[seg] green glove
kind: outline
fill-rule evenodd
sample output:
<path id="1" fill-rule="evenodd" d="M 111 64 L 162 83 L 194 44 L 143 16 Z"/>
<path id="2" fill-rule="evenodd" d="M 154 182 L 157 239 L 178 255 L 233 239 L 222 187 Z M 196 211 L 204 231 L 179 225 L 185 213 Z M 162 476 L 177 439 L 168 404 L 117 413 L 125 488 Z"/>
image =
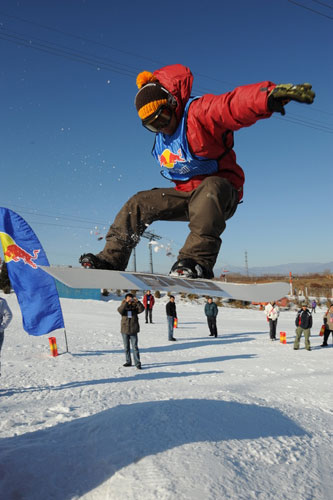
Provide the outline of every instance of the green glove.
<path id="1" fill-rule="evenodd" d="M 285 115 L 284 105 L 288 103 L 291 100 L 309 104 L 313 103 L 316 94 L 312 90 L 312 85 L 308 83 L 293 85 L 295 84 L 280 84 L 275 87 L 269 94 L 267 103 L 269 110 L 275 112 L 279 112 L 283 115 Z"/>

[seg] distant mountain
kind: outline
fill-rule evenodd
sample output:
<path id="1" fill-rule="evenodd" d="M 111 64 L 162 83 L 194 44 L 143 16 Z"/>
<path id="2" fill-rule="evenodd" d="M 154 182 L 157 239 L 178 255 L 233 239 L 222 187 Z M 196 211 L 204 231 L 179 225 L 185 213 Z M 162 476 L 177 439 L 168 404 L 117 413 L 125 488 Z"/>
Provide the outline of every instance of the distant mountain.
<path id="1" fill-rule="evenodd" d="M 302 275 L 310 273 L 321 273 L 325 271 L 330 271 L 328 272 L 333 273 L 333 262 L 329 262 L 327 263 L 293 263 L 277 265 L 273 266 L 261 267 L 251 267 L 248 271 L 250 276 L 252 275 L 256 276 L 265 275 L 281 275 L 288 276 L 290 271 L 294 275 Z M 245 267 L 229 266 L 221 269 L 215 269 L 214 273 L 216 277 L 220 276 L 223 272 L 223 270 L 228 270 L 229 273 L 238 273 L 243 275 L 247 274 Z"/>

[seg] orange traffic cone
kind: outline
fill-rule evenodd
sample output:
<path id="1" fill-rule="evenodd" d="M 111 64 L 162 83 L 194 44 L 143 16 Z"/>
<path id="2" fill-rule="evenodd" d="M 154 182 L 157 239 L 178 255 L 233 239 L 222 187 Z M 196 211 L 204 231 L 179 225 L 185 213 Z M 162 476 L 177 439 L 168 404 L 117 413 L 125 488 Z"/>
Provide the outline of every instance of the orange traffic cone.
<path id="1" fill-rule="evenodd" d="M 50 345 L 51 355 L 54 357 L 58 356 L 57 346 L 56 342 L 56 338 L 54 337 L 49 337 L 49 341 Z"/>
<path id="2" fill-rule="evenodd" d="M 285 344 L 286 344 L 286 332 L 280 332 L 280 343 Z"/>

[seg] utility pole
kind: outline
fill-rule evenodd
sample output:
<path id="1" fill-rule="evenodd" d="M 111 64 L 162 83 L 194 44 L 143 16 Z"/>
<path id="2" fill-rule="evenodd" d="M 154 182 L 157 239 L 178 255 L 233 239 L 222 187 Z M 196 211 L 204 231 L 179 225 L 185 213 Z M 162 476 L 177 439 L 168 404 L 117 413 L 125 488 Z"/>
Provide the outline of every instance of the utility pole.
<path id="1" fill-rule="evenodd" d="M 133 253 L 133 271 L 135 272 L 137 271 L 136 262 L 136 249 L 134 246 Z"/>
<path id="2" fill-rule="evenodd" d="M 149 245 L 148 243 L 149 248 L 150 260 L 150 271 L 152 275 L 153 273 L 153 263 L 152 250 L 152 246 L 151 242 L 155 240 L 159 240 L 163 238 L 162 237 L 155 234 L 155 233 L 147 231 L 145 231 L 141 236 L 149 240 Z"/>
<path id="3" fill-rule="evenodd" d="M 249 276 L 248 261 L 248 255 L 246 250 L 245 253 L 245 263 L 246 275 Z"/>

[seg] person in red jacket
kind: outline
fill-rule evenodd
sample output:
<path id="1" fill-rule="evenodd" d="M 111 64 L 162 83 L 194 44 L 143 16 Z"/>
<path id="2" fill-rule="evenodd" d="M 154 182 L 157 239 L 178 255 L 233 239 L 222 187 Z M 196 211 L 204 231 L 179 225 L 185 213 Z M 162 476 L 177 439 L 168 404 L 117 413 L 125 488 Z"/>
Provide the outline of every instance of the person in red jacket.
<path id="1" fill-rule="evenodd" d="M 91 268 L 125 270 L 132 251 L 149 225 L 157 220 L 178 221 L 188 221 L 190 232 L 183 247 L 179 251 L 177 262 L 173 265 L 170 274 L 194 278 L 213 278 L 213 270 L 221 245 L 221 235 L 226 226 L 226 222 L 235 212 L 243 196 L 244 172 L 237 163 L 233 145 L 233 133 L 241 128 L 250 126 L 260 119 L 269 118 L 274 111 L 285 115 L 284 106 L 291 100 L 311 104 L 315 96 L 310 84 L 295 85 L 291 84 L 277 85 L 269 81 L 238 87 L 232 91 L 219 95 L 207 94 L 200 97 L 191 96 L 193 77 L 190 69 L 180 64 L 174 64 L 152 72 L 144 71 L 137 76 L 138 91 L 135 98 L 135 105 L 143 126 L 156 135 L 152 153 L 159 165 L 163 176 L 175 183 L 175 187 L 154 189 L 139 192 L 127 201 L 116 217 L 107 234 L 105 248 L 98 254 L 85 254 L 80 257 L 81 266 Z"/>
<path id="2" fill-rule="evenodd" d="M 145 310 L 145 322 L 148 323 L 148 316 L 149 318 L 149 322 L 152 323 L 153 323 L 152 318 L 152 312 L 155 301 L 154 296 L 152 295 L 150 290 L 149 289 L 143 297 L 143 303 Z"/>

